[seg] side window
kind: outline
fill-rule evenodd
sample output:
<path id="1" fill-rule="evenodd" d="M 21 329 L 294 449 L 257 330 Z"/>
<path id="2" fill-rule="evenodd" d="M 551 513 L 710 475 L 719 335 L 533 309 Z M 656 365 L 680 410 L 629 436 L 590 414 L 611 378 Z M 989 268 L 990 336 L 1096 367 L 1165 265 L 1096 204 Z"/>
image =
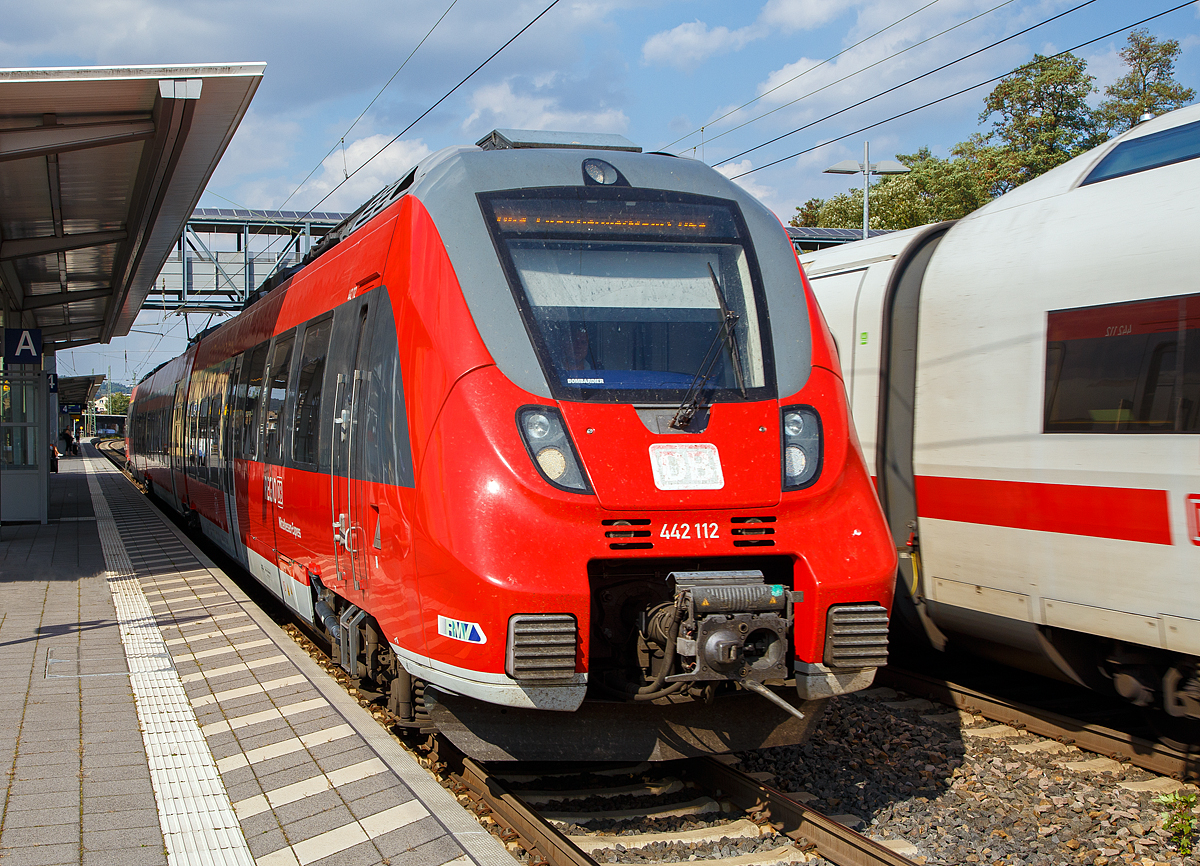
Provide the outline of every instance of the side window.
<path id="1" fill-rule="evenodd" d="M 184 383 L 187 388 L 187 397 L 186 412 L 184 421 L 186 438 L 184 455 L 185 471 L 188 476 L 195 478 L 199 451 L 197 426 L 198 426 L 200 379 L 195 373 L 191 378 L 189 383 Z"/>
<path id="2" fill-rule="evenodd" d="M 206 469 L 208 464 L 210 448 L 209 408 L 210 404 L 211 376 L 206 372 L 201 375 L 198 386 L 199 397 L 196 419 L 196 475 L 199 480 L 208 481 Z"/>
<path id="3" fill-rule="evenodd" d="M 241 452 L 244 458 L 250 460 L 258 459 L 258 434 L 261 424 L 263 380 L 269 346 L 268 342 L 263 342 L 249 352 L 249 360 L 246 370 L 246 380 L 247 384 L 243 407 L 244 418 L 243 437 Z"/>
<path id="4" fill-rule="evenodd" d="M 1048 315 L 1044 433 L 1200 433 L 1200 294 L 1053 312 Z"/>
<path id="5" fill-rule="evenodd" d="M 309 325 L 305 330 L 298 377 L 293 432 L 292 459 L 299 463 L 314 465 L 319 463 L 319 435 L 321 419 L 321 394 L 331 330 L 331 317 Z"/>
<path id="6" fill-rule="evenodd" d="M 1115 147 L 1101 160 L 1080 185 L 1086 185 L 1132 174 L 1200 157 L 1200 121 L 1190 123 L 1126 140 Z"/>
<path id="7" fill-rule="evenodd" d="M 231 389 L 228 397 L 229 405 L 229 425 L 226 435 L 229 448 L 228 460 L 243 458 L 243 437 L 246 405 L 246 396 L 249 372 L 249 352 L 234 357 L 230 375 Z"/>
<path id="8" fill-rule="evenodd" d="M 292 333 L 277 339 L 272 353 L 268 371 L 269 379 L 264 388 L 264 442 L 265 454 L 261 456 L 267 463 L 282 464 L 282 454 L 283 430 L 286 420 L 282 415 L 286 400 L 294 337 Z"/>
<path id="9" fill-rule="evenodd" d="M 412 487 L 413 473 L 402 378 L 398 355 L 398 344 L 392 308 L 385 295 L 377 310 L 369 350 L 370 377 L 367 384 L 368 392 L 364 419 L 364 476 L 367 480 Z"/>
<path id="10" fill-rule="evenodd" d="M 208 459 L 210 483 L 219 488 L 224 489 L 224 470 L 226 458 L 225 422 L 231 360 L 226 360 L 213 368 L 212 383 L 209 407 L 209 450 Z"/>

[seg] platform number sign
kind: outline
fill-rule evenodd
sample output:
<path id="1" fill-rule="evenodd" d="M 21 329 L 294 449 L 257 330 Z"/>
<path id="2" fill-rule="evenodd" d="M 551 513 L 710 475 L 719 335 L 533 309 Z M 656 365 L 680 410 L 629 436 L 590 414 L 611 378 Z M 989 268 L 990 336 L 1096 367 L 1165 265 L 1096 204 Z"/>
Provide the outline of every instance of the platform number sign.
<path id="1" fill-rule="evenodd" d="M 42 358 L 42 329 L 34 328 L 23 329 L 17 328 L 5 328 L 4 359 L 5 365 L 24 364 L 40 365 Z"/>

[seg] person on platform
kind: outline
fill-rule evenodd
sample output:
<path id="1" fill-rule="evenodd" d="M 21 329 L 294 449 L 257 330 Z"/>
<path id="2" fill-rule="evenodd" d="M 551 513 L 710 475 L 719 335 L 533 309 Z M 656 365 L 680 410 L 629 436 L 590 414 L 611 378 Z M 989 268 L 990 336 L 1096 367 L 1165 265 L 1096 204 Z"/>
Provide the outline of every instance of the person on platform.
<path id="1" fill-rule="evenodd" d="M 71 454 L 72 450 L 73 437 L 69 428 L 64 428 L 60 434 L 60 438 L 64 444 L 62 451 L 63 456 Z"/>

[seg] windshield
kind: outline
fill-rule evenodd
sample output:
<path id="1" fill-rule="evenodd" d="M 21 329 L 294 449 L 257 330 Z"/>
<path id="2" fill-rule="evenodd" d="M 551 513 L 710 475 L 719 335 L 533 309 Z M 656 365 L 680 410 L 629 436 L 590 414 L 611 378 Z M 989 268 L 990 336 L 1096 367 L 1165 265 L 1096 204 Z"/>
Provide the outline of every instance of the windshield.
<path id="1" fill-rule="evenodd" d="M 481 198 L 514 291 L 552 389 L 560 396 L 577 399 L 659 402 L 677 401 L 706 367 L 705 400 L 743 400 L 728 341 L 722 329 L 721 294 L 736 320 L 733 326 L 748 400 L 772 396 L 765 310 L 753 250 L 735 203 L 722 200 L 642 191 L 567 188 L 503 193 Z M 709 352 L 717 354 L 716 363 L 705 364 Z"/>

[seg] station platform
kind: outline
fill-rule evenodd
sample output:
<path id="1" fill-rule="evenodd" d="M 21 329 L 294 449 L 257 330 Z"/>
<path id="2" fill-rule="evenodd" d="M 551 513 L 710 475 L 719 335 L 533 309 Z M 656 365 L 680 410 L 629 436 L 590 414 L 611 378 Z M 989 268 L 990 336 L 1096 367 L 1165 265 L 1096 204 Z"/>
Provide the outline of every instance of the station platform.
<path id="1" fill-rule="evenodd" d="M 0 863 L 4 866 L 211 866 L 308 866 L 312 864 L 407 866 L 512 866 L 514 859 L 431 776 L 105 459 L 85 444 L 83 457 L 64 458 L 52 480 L 49 523 L 0 526 L 0 767 Z"/>

